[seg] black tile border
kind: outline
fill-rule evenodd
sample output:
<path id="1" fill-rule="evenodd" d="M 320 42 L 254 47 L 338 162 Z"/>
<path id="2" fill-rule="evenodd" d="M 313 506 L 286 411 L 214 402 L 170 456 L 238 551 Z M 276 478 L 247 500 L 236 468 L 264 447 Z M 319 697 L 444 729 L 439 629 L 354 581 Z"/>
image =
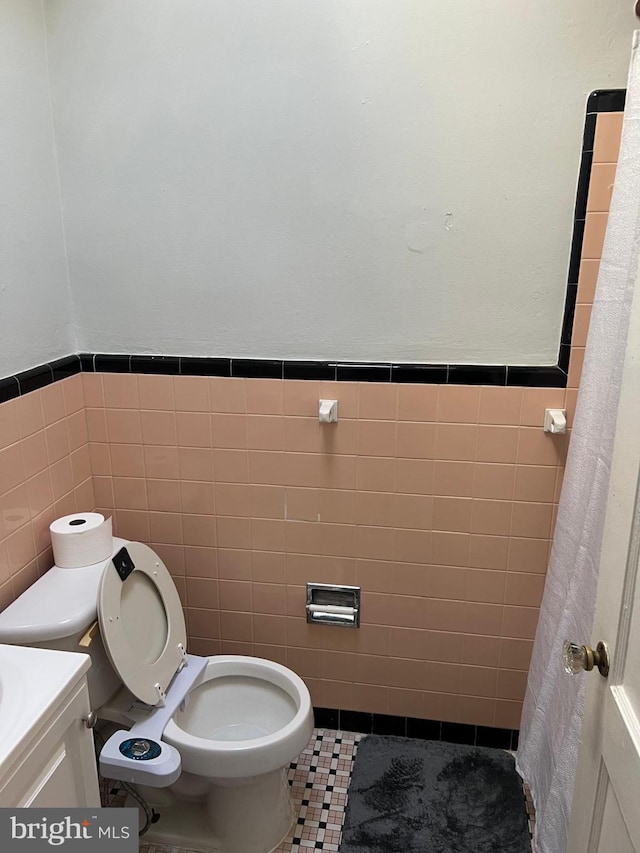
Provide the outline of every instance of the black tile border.
<path id="1" fill-rule="evenodd" d="M 519 730 L 473 725 L 391 715 L 362 712 L 330 708 L 314 707 L 315 727 L 320 728 L 328 728 L 366 734 L 396 735 L 425 740 L 432 740 L 471 745 L 516 750 L 518 744 Z"/>
<path id="2" fill-rule="evenodd" d="M 80 353 L 79 356 L 81 367 L 81 372 L 94 372 L 95 368 L 94 364 L 95 362 L 95 355 L 90 353 Z"/>
<path id="3" fill-rule="evenodd" d="M 72 355 L 49 363 L 51 369 L 53 374 L 53 382 L 59 381 L 68 378 L 81 372 L 81 364 L 79 355 Z"/>
<path id="4" fill-rule="evenodd" d="M 53 371 L 51 364 L 47 363 L 20 373 L 15 376 L 18 382 L 21 395 L 34 391 L 53 383 Z"/>
<path id="5" fill-rule="evenodd" d="M 583 151 L 593 151 L 595 136 L 597 113 L 589 113 L 587 106 L 587 114 L 583 134 Z"/>
<path id="6" fill-rule="evenodd" d="M 0 404 L 80 372 L 98 372 L 328 381 L 480 385 L 534 387 L 566 387 L 582 248 L 597 115 L 606 112 L 620 112 L 624 110 L 626 89 L 594 90 L 587 99 L 580 168 L 577 185 L 575 210 L 561 338 L 557 364 L 552 366 L 429 364 L 359 362 L 172 356 L 149 354 L 123 354 L 83 353 L 71 355 L 0 380 Z"/>
<path id="7" fill-rule="evenodd" d="M 283 379 L 300 380 L 331 381 L 336 381 L 336 363 L 318 361 L 283 361 Z"/>
<path id="8" fill-rule="evenodd" d="M 231 359 L 219 358 L 195 357 L 179 357 L 179 375 L 198 376 L 227 377 L 231 377 Z"/>
<path id="9" fill-rule="evenodd" d="M 505 386 L 507 383 L 507 376 L 509 371 L 513 369 L 506 366 L 493 366 L 459 365 L 450 365 L 448 373 L 448 384 Z"/>
<path id="10" fill-rule="evenodd" d="M 341 362 L 336 365 L 336 381 L 361 382 L 391 382 L 392 371 L 392 367 L 391 363 L 355 363 Z"/>
<path id="11" fill-rule="evenodd" d="M 14 375 L 0 380 L 0 403 L 3 403 L 20 396 L 20 388 L 18 380 Z"/>
<path id="12" fill-rule="evenodd" d="M 572 237 L 569 261 L 568 277 L 557 369 L 563 373 L 568 374 L 571 339 L 572 335 L 583 242 L 586 220 L 588 195 L 593 159 L 597 114 L 608 112 L 624 112 L 626 93 L 626 89 L 613 89 L 611 90 L 595 90 L 589 96 L 587 101 L 579 175 L 577 184 Z M 543 376 L 539 375 L 535 377 L 528 376 L 529 381 L 515 384 L 538 385 L 547 383 L 532 380 L 541 380 Z M 517 372 L 513 378 L 519 379 Z"/>
<path id="13" fill-rule="evenodd" d="M 608 89 L 606 90 L 595 90 L 589 95 L 587 103 L 587 113 L 616 112 L 624 112 L 626 96 L 626 89 Z"/>
<path id="14" fill-rule="evenodd" d="M 269 360 L 265 359 L 236 359 L 150 355 L 131 355 L 96 353 L 80 353 L 56 360 L 0 380 L 0 403 L 43 387 L 81 372 L 137 374 L 328 381 L 507 386 L 565 387 L 567 377 L 566 368 L 555 366 L 542 367 L 402 364 L 393 363 L 377 364 Z M 566 364 L 561 347 L 561 365 Z"/>
<path id="15" fill-rule="evenodd" d="M 448 384 L 449 366 L 444 364 L 440 365 L 400 364 L 391 364 L 391 381 L 395 383 L 430 384 Z"/>
<path id="16" fill-rule="evenodd" d="M 180 361 L 179 357 L 169 356 L 160 356 L 132 355 L 130 362 L 130 369 L 132 373 L 154 374 L 161 375 L 179 375 L 180 371 Z"/>
<path id="17" fill-rule="evenodd" d="M 269 359 L 244 359 L 230 359 L 231 373 L 231 377 L 252 378 L 284 379 L 283 360 Z"/>
<path id="18" fill-rule="evenodd" d="M 96 372 L 123 373 L 130 373 L 131 355 L 125 355 L 95 354 L 93 358 L 93 367 Z"/>

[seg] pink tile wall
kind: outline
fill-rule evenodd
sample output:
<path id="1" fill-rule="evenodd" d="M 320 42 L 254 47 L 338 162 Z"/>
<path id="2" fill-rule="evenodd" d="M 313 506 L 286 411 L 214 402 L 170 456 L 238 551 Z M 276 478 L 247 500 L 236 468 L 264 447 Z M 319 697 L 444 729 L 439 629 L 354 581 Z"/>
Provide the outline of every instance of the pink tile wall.
<path id="1" fill-rule="evenodd" d="M 565 406 L 565 390 L 451 386 L 327 383 L 268 380 L 84 374 L 86 409 L 97 508 L 114 515 L 117 534 L 149 542 L 163 557 L 174 576 L 186 607 L 191 648 L 200 653 L 246 653 L 269 657 L 292 667 L 308 681 L 315 704 L 498 726 L 516 726 L 543 584 L 567 438 L 542 433 L 543 408 Z M 354 631 L 306 625 L 304 607 L 306 581 L 349 583 L 362 586 L 362 628 Z M 317 405 L 320 397 L 339 399 L 340 421 L 330 426 L 317 423 Z"/>
<path id="2" fill-rule="evenodd" d="M 48 527 L 54 518 L 77 511 L 94 509 L 94 497 L 84 402 L 82 377 L 78 375 L 0 405 L 0 609 L 4 608 L 53 564 Z"/>
<path id="3" fill-rule="evenodd" d="M 566 406 L 572 418 L 619 144 L 621 114 L 601 114 L 598 119 L 568 390 L 486 387 L 332 383 L 108 374 L 79 375 L 0 406 L 0 607 L 5 606 L 52 564 L 47 525 L 61 514 L 95 508 L 113 515 L 117 535 L 150 543 L 163 557 L 174 577 L 186 608 L 191 650 L 197 653 L 249 653 L 281 661 L 306 678 L 316 705 L 517 728 L 566 455 L 567 438 L 542 432 L 543 409 Z M 356 631 L 307 625 L 303 614 L 306 581 L 358 584 L 362 587 L 362 627 Z M 316 417 L 320 397 L 339 399 L 340 422 L 321 426 Z"/>

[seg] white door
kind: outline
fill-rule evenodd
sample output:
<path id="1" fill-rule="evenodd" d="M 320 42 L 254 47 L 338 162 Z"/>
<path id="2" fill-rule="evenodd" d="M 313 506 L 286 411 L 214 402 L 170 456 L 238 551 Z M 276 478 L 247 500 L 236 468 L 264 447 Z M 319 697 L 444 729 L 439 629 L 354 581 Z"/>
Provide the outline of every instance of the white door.
<path id="1" fill-rule="evenodd" d="M 606 516 L 592 643 L 606 642 L 610 656 L 610 672 L 606 679 L 596 670 L 566 677 L 588 678 L 583 730 L 569 831 L 568 853 L 640 853 L 640 469 L 640 265 L 637 273 L 623 377 Z"/>

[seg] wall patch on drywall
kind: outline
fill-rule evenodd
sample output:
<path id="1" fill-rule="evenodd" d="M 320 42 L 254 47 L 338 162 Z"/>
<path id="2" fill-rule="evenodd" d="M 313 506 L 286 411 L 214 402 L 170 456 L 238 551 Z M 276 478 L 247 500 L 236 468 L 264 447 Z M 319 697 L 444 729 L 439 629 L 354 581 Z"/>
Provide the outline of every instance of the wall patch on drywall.
<path id="1" fill-rule="evenodd" d="M 407 226 L 405 233 L 406 244 L 410 251 L 422 254 L 427 250 L 429 239 L 429 226 L 427 222 L 423 221 L 415 221 Z"/>

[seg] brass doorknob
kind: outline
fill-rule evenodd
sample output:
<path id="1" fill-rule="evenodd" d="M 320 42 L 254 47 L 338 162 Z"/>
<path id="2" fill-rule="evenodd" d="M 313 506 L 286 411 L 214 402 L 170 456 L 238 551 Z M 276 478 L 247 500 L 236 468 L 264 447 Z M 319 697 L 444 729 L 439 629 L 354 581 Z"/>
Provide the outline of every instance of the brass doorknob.
<path id="1" fill-rule="evenodd" d="M 579 645 L 570 641 L 565 641 L 563 648 L 563 662 L 565 671 L 569 674 L 576 674 L 582 671 L 591 671 L 595 665 L 601 675 L 606 678 L 609 673 L 609 657 L 608 650 L 605 643 L 599 641 L 594 651 L 589 645 Z"/>

